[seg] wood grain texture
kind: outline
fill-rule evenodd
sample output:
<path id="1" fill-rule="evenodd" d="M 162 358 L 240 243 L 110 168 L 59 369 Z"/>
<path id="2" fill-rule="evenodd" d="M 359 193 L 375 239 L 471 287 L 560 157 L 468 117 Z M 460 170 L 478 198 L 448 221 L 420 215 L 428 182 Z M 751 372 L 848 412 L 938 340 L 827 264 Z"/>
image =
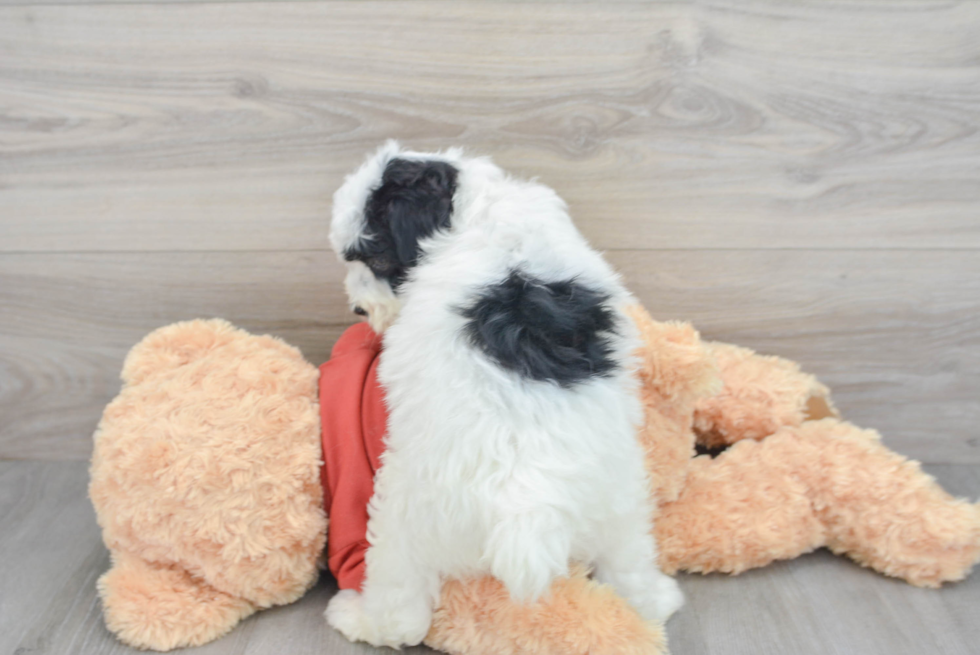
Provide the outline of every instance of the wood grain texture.
<path id="1" fill-rule="evenodd" d="M 639 298 L 657 318 L 692 321 L 707 338 L 729 341 L 796 360 L 828 384 L 843 414 L 861 426 L 878 428 L 895 450 L 927 462 L 980 463 L 980 405 L 975 401 L 980 382 L 980 258 L 970 251 L 612 251 L 607 256 Z M 178 320 L 219 316 L 253 332 L 275 334 L 300 348 L 312 363 L 322 364 L 339 333 L 352 319 L 341 289 L 342 270 L 331 252 L 23 254 L 0 255 L 0 401 L 0 458 L 87 459 L 91 434 L 105 404 L 118 391 L 118 376 L 126 351 L 150 330 Z"/>
<path id="2" fill-rule="evenodd" d="M 962 583 L 947 586 L 940 590 L 917 589 L 895 579 L 885 578 L 822 549 L 814 553 L 731 577 L 718 574 L 679 576 L 689 604 L 667 625 L 671 647 L 677 655 L 811 653 L 825 655 L 938 653 L 964 655 L 975 653 L 980 639 L 980 628 L 975 619 L 980 597 L 980 578 L 975 574 Z M 980 468 L 961 466 L 929 466 L 925 469 L 952 492 L 975 499 L 980 489 Z"/>
<path id="3" fill-rule="evenodd" d="M 390 136 L 423 150 L 463 144 L 520 175 L 537 176 L 565 197 L 582 232 L 607 255 L 655 317 L 692 321 L 705 335 L 796 359 L 828 383 L 847 418 L 881 431 L 890 447 L 923 461 L 973 464 L 927 466 L 952 493 L 977 499 L 980 486 L 980 2 L 935 0 L 836 2 L 715 1 L 690 3 L 216 2 L 157 0 L 0 0 L 0 459 L 87 460 L 95 423 L 115 392 L 125 352 L 151 329 L 179 320 L 222 315 L 244 329 L 281 336 L 318 364 L 349 320 L 336 259 L 326 250 L 330 194 L 368 151 Z M 739 576 L 680 576 L 689 604 L 667 627 L 674 654 L 975 654 L 979 640 L 980 575 L 938 591 L 915 589 L 822 552 Z M 87 496 L 84 462 L 0 462 L 0 651 L 20 654 L 130 654 L 105 630 L 93 582 L 109 565 Z M 220 641 L 194 651 L 206 655 L 380 653 L 345 641 L 323 623 L 322 611 L 336 587 L 326 579 L 298 603 L 256 614 Z"/>
<path id="4" fill-rule="evenodd" d="M 863 569 L 846 560 L 822 551 L 735 577 L 679 575 L 688 603 L 667 625 L 671 649 L 675 655 L 751 655 L 785 653 L 816 655 L 888 654 L 893 655 L 974 655 L 980 635 L 975 613 L 980 600 L 980 576 L 976 573 L 965 581 L 936 590 L 918 589 Z M 94 583 L 110 563 L 86 495 L 87 470 L 80 462 L 0 462 L 0 599 L 0 651 L 22 655 L 127 655 L 139 652 L 122 645 L 105 629 Z M 256 613 L 223 638 L 192 652 L 203 655 L 363 655 L 388 652 L 349 642 L 326 626 L 321 613 L 337 587 L 328 577 L 296 604 Z M 927 470 L 951 491 L 976 498 L 980 491 L 980 466 L 927 466 Z M 422 647 L 404 651 L 418 655 L 434 652 Z"/>
<path id="5" fill-rule="evenodd" d="M 585 233 L 601 248 L 797 247 L 980 248 L 980 132 L 980 4 L 974 2 L 830 3 L 518 4 L 427 2 L 285 2 L 40 6 L 22 0 L 0 9 L 0 244 L 4 251 L 323 249 L 330 193 L 367 150 L 393 135 L 420 149 L 460 144 L 489 153 L 514 172 L 538 176 L 566 197 Z"/>
<path id="6" fill-rule="evenodd" d="M 20 655 L 117 655 L 141 652 L 121 645 L 105 628 L 94 582 L 111 564 L 87 496 L 88 473 L 84 464 L 77 462 L 0 462 L 0 552 L 5 553 L 0 563 L 0 651 Z M 337 587 L 331 578 L 325 580 L 296 604 L 260 613 L 221 640 L 192 652 L 204 654 L 260 655 L 273 653 L 351 655 L 381 652 L 366 646 L 352 644 L 326 626 L 321 613 Z M 431 649 L 405 649 L 409 653 L 432 653 Z"/>
<path id="7" fill-rule="evenodd" d="M 0 371 L 0 458 L 88 459 L 91 449 L 91 435 L 106 403 L 119 391 L 119 374 L 126 352 L 151 330 L 180 320 L 220 317 L 255 333 L 271 333 L 300 348 L 309 361 L 319 364 L 329 358 L 329 351 L 342 329 L 354 318 L 344 300 L 340 267 L 332 253 L 192 253 L 0 255 Z"/>

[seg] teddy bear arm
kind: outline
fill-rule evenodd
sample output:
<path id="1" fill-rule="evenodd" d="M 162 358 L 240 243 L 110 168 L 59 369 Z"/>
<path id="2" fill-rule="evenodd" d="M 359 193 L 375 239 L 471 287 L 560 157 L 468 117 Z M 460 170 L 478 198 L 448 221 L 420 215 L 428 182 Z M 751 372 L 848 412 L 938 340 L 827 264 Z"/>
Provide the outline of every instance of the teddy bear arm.
<path id="1" fill-rule="evenodd" d="M 720 393 L 699 400 L 696 406 L 694 425 L 699 445 L 709 448 L 720 448 L 744 439 L 761 439 L 774 433 L 783 426 L 797 426 L 806 421 L 838 416 L 827 388 L 813 376 L 802 371 L 796 363 L 782 358 L 760 355 L 748 349 L 724 343 L 712 342 L 705 345 L 716 360 L 723 383 Z"/>
<path id="2" fill-rule="evenodd" d="M 163 651 L 204 644 L 224 635 L 242 620 L 256 611 L 256 607 L 247 601 L 219 591 L 177 566 L 152 564 L 134 555 L 113 551 L 113 566 L 98 579 L 97 587 L 102 603 L 107 627 L 125 643 L 136 648 Z"/>
<path id="3" fill-rule="evenodd" d="M 654 321 L 642 306 L 634 305 L 626 310 L 638 330 L 641 345 L 636 354 L 639 366 L 638 371 L 644 397 L 647 402 L 653 402 L 675 414 L 690 417 L 697 399 L 717 394 L 721 384 L 713 355 L 706 350 L 698 332 L 688 323 Z"/>

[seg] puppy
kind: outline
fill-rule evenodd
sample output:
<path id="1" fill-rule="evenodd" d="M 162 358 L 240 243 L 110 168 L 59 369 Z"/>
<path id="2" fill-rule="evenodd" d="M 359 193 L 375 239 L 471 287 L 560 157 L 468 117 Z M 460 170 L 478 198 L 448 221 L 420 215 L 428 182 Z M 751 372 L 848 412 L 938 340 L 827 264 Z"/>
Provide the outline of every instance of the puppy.
<path id="1" fill-rule="evenodd" d="M 364 315 L 385 341 L 377 375 L 386 390 L 389 418 L 386 451 L 370 505 L 365 576 L 361 592 L 342 590 L 329 602 L 327 621 L 351 640 L 395 647 L 418 644 L 426 636 L 443 580 L 490 573 L 504 584 L 515 601 L 529 604 L 544 595 L 555 578 L 567 574 L 570 560 L 590 563 L 598 580 L 609 584 L 646 618 L 664 620 L 683 604 L 677 584 L 657 569 L 647 478 L 635 433 L 642 416 L 631 359 L 639 340 L 622 309 L 633 300 L 611 268 L 574 228 L 562 199 L 542 184 L 512 179 L 488 159 L 467 157 L 458 149 L 435 154 L 404 151 L 390 141 L 347 179 L 335 195 L 330 241 L 349 269 L 345 283 L 354 312 Z"/>

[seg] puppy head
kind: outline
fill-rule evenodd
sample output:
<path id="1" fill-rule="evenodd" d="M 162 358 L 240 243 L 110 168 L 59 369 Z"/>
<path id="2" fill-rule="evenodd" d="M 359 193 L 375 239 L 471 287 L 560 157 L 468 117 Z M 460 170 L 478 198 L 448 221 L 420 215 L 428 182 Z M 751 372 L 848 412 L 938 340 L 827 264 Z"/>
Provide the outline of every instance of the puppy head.
<path id="1" fill-rule="evenodd" d="M 446 156 L 401 151 L 397 143 L 389 141 L 348 178 L 334 196 L 331 241 L 333 248 L 348 267 L 345 286 L 353 311 L 366 317 L 375 331 L 382 332 L 393 322 L 400 309 L 399 290 L 422 253 L 422 241 L 435 233 L 450 228 L 458 171 Z"/>

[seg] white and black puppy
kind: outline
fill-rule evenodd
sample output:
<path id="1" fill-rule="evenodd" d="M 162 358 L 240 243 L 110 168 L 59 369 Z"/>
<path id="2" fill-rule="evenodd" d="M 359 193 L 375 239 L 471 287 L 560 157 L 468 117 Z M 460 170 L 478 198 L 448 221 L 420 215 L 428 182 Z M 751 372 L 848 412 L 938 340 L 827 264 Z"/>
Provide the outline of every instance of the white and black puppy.
<path id="1" fill-rule="evenodd" d="M 345 284 L 353 308 L 385 336 L 379 371 L 389 410 L 387 448 L 369 508 L 369 546 L 362 592 L 343 590 L 328 603 L 326 620 L 350 639 L 391 646 L 419 643 L 427 633 L 443 580 L 489 573 L 502 581 L 517 602 L 531 602 L 543 595 L 555 578 L 568 573 L 570 559 L 593 565 L 597 579 L 610 584 L 646 618 L 664 620 L 683 603 L 677 584 L 657 569 L 649 486 L 635 432 L 642 415 L 632 357 L 639 338 L 622 308 L 634 301 L 611 268 L 576 230 L 560 197 L 542 184 L 512 179 L 486 158 L 465 157 L 458 149 L 435 154 L 403 151 L 391 141 L 348 178 L 335 195 L 330 241 L 349 269 Z"/>

